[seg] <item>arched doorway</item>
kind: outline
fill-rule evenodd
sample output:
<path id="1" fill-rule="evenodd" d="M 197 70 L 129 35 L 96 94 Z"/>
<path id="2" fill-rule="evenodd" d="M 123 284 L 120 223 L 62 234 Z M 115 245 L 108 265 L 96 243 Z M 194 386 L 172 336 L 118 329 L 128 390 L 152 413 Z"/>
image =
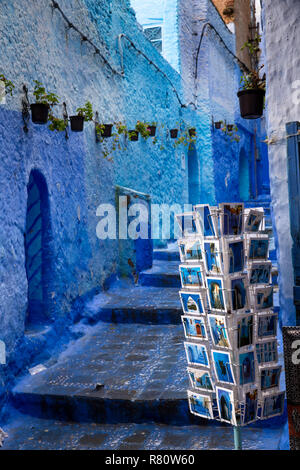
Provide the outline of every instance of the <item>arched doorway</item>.
<path id="1" fill-rule="evenodd" d="M 250 197 L 250 185 L 249 166 L 249 162 L 245 149 L 243 148 L 240 153 L 239 160 L 239 190 L 240 200 L 243 201 L 248 201 Z"/>
<path id="2" fill-rule="evenodd" d="M 48 308 L 48 303 L 50 272 L 50 263 L 51 259 L 50 252 L 51 229 L 48 191 L 46 181 L 42 174 L 37 170 L 32 170 L 27 187 L 27 212 L 26 216 L 25 247 L 25 265 L 28 284 L 28 304 L 25 325 L 35 325 L 44 323 L 49 319 Z"/>
<path id="3" fill-rule="evenodd" d="M 191 144 L 188 151 L 188 183 L 189 199 L 189 203 L 194 205 L 200 203 L 200 174 L 198 157 L 195 145 Z"/>

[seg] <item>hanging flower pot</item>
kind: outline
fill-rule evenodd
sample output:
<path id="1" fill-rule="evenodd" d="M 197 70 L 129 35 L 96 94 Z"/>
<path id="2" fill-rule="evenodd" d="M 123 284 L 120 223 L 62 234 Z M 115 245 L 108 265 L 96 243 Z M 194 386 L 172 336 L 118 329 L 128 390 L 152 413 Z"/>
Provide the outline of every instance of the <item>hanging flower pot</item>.
<path id="1" fill-rule="evenodd" d="M 149 132 L 149 136 L 151 137 L 155 137 L 156 133 L 156 126 L 152 125 L 149 125 L 147 128 Z"/>
<path id="2" fill-rule="evenodd" d="M 194 128 L 190 128 L 189 131 L 189 136 L 192 138 L 196 136 L 196 129 Z"/>
<path id="3" fill-rule="evenodd" d="M 112 129 L 113 125 L 111 124 L 103 124 L 101 132 L 101 135 L 106 138 L 108 138 L 112 136 Z"/>
<path id="4" fill-rule="evenodd" d="M 176 139 L 178 135 L 178 129 L 171 129 L 170 131 L 170 135 L 171 139 Z"/>
<path id="5" fill-rule="evenodd" d="M 256 119 L 260 118 L 263 114 L 265 90 L 259 88 L 255 89 L 247 89 L 239 91 L 236 95 L 239 97 L 240 109 L 241 116 L 245 119 Z"/>
<path id="6" fill-rule="evenodd" d="M 217 121 L 219 122 L 215 122 L 215 128 L 217 129 L 221 129 L 222 121 Z"/>
<path id="7" fill-rule="evenodd" d="M 131 141 L 138 141 L 139 137 L 139 132 L 135 130 L 129 130 L 128 133 L 130 142 Z"/>
<path id="8" fill-rule="evenodd" d="M 36 124 L 46 124 L 48 120 L 49 106 L 48 104 L 38 103 L 34 103 L 30 105 L 31 110 L 32 122 Z"/>
<path id="9" fill-rule="evenodd" d="M 74 132 L 82 132 L 84 127 L 84 116 L 76 115 L 74 116 L 70 116 L 70 118 L 71 130 Z"/>

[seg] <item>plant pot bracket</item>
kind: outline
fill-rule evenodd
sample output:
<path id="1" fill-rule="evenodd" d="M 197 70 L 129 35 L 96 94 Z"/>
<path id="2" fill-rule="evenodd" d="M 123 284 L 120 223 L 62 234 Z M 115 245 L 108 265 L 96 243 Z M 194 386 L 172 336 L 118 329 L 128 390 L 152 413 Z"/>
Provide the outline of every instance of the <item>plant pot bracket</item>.
<path id="1" fill-rule="evenodd" d="M 69 115 L 68 117 L 67 107 L 65 102 L 63 102 L 63 118 L 66 124 L 67 123 L 68 125 Z M 65 132 L 65 137 L 67 141 L 69 138 L 68 127 L 66 127 Z"/>
<path id="2" fill-rule="evenodd" d="M 24 83 L 23 88 L 23 96 L 21 101 L 22 107 L 22 116 L 23 122 L 24 124 L 23 129 L 25 133 L 28 133 L 28 126 L 30 119 L 30 112 L 29 114 L 30 105 L 28 97 L 28 89 L 26 85 Z"/>

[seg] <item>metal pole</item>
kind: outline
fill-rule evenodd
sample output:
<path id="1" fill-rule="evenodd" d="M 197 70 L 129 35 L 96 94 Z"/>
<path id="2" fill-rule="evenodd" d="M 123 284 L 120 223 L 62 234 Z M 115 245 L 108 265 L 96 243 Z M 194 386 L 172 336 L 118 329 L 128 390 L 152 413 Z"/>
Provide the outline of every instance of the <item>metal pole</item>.
<path id="1" fill-rule="evenodd" d="M 240 427 L 241 426 L 233 426 L 234 434 L 234 442 L 235 450 L 242 450 L 241 432 Z"/>

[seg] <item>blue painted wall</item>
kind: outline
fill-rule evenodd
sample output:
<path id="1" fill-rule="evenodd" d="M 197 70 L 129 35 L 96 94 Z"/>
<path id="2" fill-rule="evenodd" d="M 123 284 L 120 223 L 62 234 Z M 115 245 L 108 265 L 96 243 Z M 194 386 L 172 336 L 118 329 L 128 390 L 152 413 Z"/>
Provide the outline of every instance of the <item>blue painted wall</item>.
<path id="1" fill-rule="evenodd" d="M 117 240 L 99 240 L 96 236 L 97 217 L 96 210 L 100 203 L 115 204 L 116 184 L 149 195 L 153 203 L 179 204 L 188 203 L 192 184 L 198 188 L 199 202 L 213 204 L 225 200 L 238 200 L 239 153 L 244 148 L 248 156 L 251 174 L 253 125 L 243 123 L 240 144 L 232 144 L 211 127 L 212 118 L 240 123 L 236 94 L 239 70 L 225 54 L 212 32 L 206 36 L 199 57 L 200 74 L 196 87 L 194 53 L 197 48 L 203 24 L 207 20 L 214 24 L 230 48 L 234 49 L 234 39 L 209 0 L 194 3 L 187 0 L 165 1 L 165 11 L 171 13 L 165 29 L 168 33 L 169 63 L 148 41 L 139 27 L 129 0 L 60 0 L 60 4 L 70 20 L 97 45 L 115 70 L 122 69 L 117 35 L 124 32 L 150 60 L 145 59 L 123 38 L 124 77 L 115 74 L 73 30 L 67 31 L 61 15 L 50 7 L 50 0 L 28 1 L 25 10 L 18 0 L 2 4 L 0 48 L 6 52 L 2 55 L 1 69 L 16 85 L 14 97 L 8 97 L 6 105 L 0 105 L 0 136 L 1 160 L 0 164 L 2 221 L 0 236 L 1 264 L 0 303 L 0 339 L 6 342 L 9 367 L 0 370 L 0 380 L 8 381 L 42 350 L 49 349 L 67 334 L 67 326 L 79 317 L 85 299 L 105 287 L 127 262 L 128 252 L 123 255 Z M 162 145 L 154 145 L 152 140 L 127 143 L 127 150 L 117 150 L 107 159 L 103 158 L 102 145 L 96 142 L 93 123 L 87 124 L 83 134 L 72 133 L 67 141 L 63 133 L 50 132 L 46 126 L 29 125 L 29 134 L 24 134 L 21 110 L 22 84 L 27 84 L 31 101 L 34 79 L 42 81 L 48 90 L 56 92 L 66 103 L 70 115 L 87 100 L 91 101 L 102 122 L 124 121 L 133 129 L 137 120 L 160 122 L 158 137 Z M 26 313 L 28 309 L 28 282 L 26 274 L 24 236 L 26 229 L 28 186 L 30 175 L 35 169 L 44 177 L 49 199 L 49 215 L 51 234 L 47 248 L 47 267 L 51 266 L 51 276 L 47 276 L 46 301 L 47 321 L 52 324 L 46 334 L 34 339 L 24 334 Z M 175 149 L 166 129 L 186 125 L 196 127 L 197 141 L 193 152 L 182 146 Z M 132 262 L 140 267 L 144 264 L 139 255 Z M 181 106 L 171 83 L 186 106 Z M 130 242 L 129 251 L 134 255 L 134 242 Z M 56 109 L 57 115 L 62 115 L 62 106 Z M 150 62 L 155 63 L 165 75 L 156 69 Z M 205 18 L 195 24 L 195 18 Z"/>

